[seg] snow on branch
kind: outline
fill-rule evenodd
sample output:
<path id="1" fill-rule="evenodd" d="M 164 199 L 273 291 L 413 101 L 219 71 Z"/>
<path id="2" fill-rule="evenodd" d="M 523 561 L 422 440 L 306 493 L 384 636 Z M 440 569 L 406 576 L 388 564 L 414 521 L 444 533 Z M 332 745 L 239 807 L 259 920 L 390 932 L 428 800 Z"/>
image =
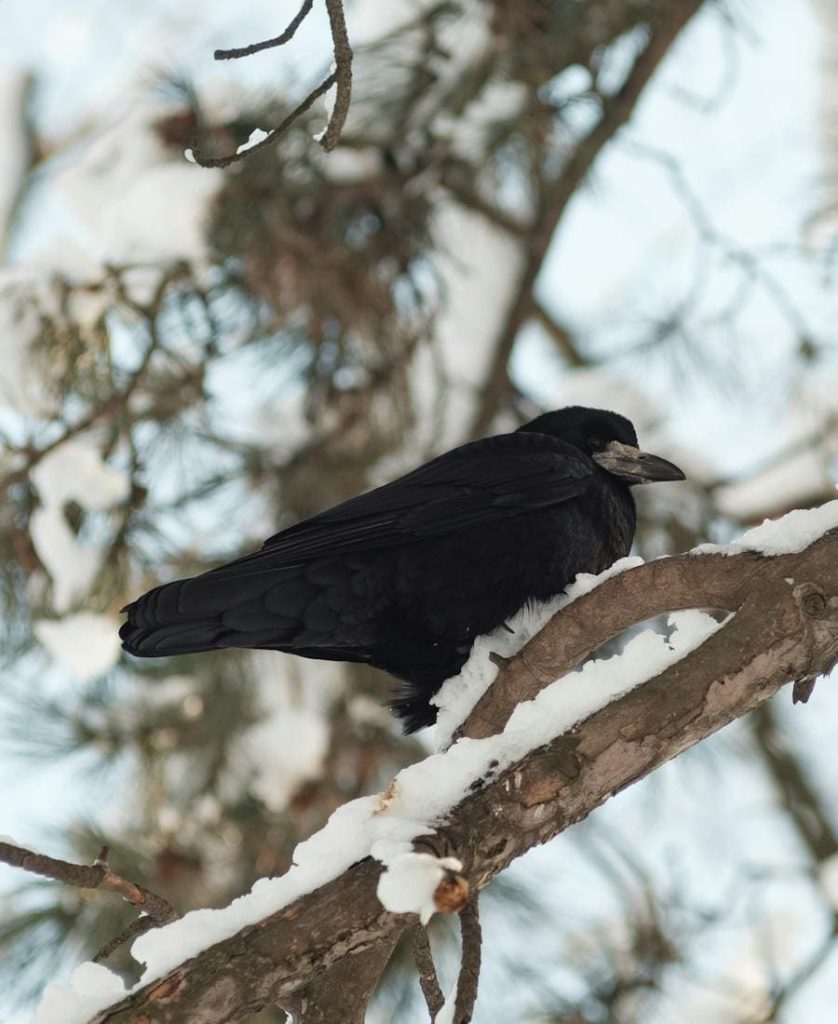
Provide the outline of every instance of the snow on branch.
<path id="1" fill-rule="evenodd" d="M 186 154 L 187 158 L 205 168 L 223 168 L 243 159 L 248 155 L 273 144 L 282 138 L 319 97 L 335 90 L 334 102 L 330 104 L 327 127 L 315 138 L 327 152 L 337 147 L 348 114 L 351 98 L 353 53 L 349 40 L 342 0 L 325 0 L 329 20 L 333 51 L 332 70 L 279 125 L 267 132 L 257 130 L 247 143 L 237 148 L 236 152 L 220 157 L 209 157 L 202 152 L 196 142 Z M 314 0 L 304 0 L 299 11 L 283 33 L 276 37 L 239 48 L 215 50 L 215 60 L 226 60 L 249 56 L 266 49 L 282 46 L 292 40 L 300 26 L 312 10 Z"/>
<path id="2" fill-rule="evenodd" d="M 264 879 L 227 909 L 197 911 L 136 941 L 131 951 L 147 968 L 139 986 L 93 1018 L 97 1024 L 135 1024 L 152 1019 L 158 1024 L 197 1024 L 211 1005 L 215 1024 L 238 1021 L 270 1004 L 287 1008 L 296 1022 L 335 1020 L 358 1022 L 399 935 L 416 924 L 432 895 L 439 911 L 439 886 L 451 872 L 460 893 L 473 897 L 512 860 L 578 822 L 608 798 L 731 721 L 756 708 L 792 680 L 799 700 L 809 696 L 813 681 L 838 661 L 838 501 L 816 510 L 797 512 L 747 533 L 738 544 L 703 549 L 615 572 L 565 605 L 518 654 L 500 662 L 497 675 L 462 727 L 462 735 L 449 749 L 401 771 L 381 796 L 361 798 L 338 809 L 324 829 L 297 848 L 292 869 L 280 878 Z M 582 672 L 563 675 L 609 638 L 651 615 L 699 607 L 731 613 L 722 626 L 697 612 L 682 612 L 673 636 L 652 641 L 648 630 L 631 640 L 622 655 L 589 663 Z M 479 961 L 479 925 L 461 916 L 465 946 L 462 996 L 450 996 L 437 1019 L 466 1020 Z M 427 956 L 419 950 L 431 1003 L 440 1005 Z M 399 878 L 411 892 L 395 896 L 381 877 Z M 349 977 L 355 985 L 351 998 L 344 984 Z"/>

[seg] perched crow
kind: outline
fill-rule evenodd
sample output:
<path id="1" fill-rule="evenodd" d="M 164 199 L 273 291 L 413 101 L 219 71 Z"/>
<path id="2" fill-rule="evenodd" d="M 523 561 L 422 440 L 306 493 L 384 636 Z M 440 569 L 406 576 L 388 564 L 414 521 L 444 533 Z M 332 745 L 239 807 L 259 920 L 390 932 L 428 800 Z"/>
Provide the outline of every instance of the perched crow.
<path id="1" fill-rule="evenodd" d="M 410 732 L 435 721 L 436 711 L 429 698 L 465 663 L 475 638 L 501 625 L 528 601 L 549 599 L 564 589 L 579 572 L 598 573 L 629 552 L 637 523 L 631 485 L 685 478 L 674 464 L 638 450 L 635 429 L 626 418 L 609 411 L 572 407 L 541 415 L 515 432 L 461 445 L 393 482 L 352 499 L 274 535 L 257 551 L 196 577 L 159 586 L 126 607 L 127 619 L 120 632 L 125 650 L 140 657 L 155 657 L 225 648 L 274 649 L 312 658 L 368 663 L 388 671 L 406 684 L 391 706 Z"/>

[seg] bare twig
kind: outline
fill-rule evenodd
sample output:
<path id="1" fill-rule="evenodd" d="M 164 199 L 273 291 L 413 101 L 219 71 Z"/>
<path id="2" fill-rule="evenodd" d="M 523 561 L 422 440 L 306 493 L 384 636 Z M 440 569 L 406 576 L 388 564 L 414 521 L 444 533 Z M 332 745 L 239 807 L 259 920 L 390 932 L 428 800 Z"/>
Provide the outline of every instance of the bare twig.
<path id="1" fill-rule="evenodd" d="M 206 168 L 223 168 L 242 160 L 247 156 L 271 145 L 288 132 L 293 125 L 311 106 L 316 99 L 326 93 L 336 82 L 336 74 L 332 73 L 305 97 L 303 101 L 276 127 L 257 143 L 239 151 L 221 157 L 213 158 L 205 156 L 199 151 L 197 143 L 193 143 L 192 154 L 194 161 L 199 165 Z"/>
<path id="2" fill-rule="evenodd" d="M 292 39 L 300 26 L 310 12 L 313 6 L 313 0 L 303 0 L 300 10 L 283 33 L 276 37 L 243 47 L 227 49 L 218 49 L 214 51 L 214 59 L 219 61 L 249 56 L 258 52 L 283 45 Z"/>
<path id="3" fill-rule="evenodd" d="M 144 916 L 140 917 L 96 954 L 96 961 L 104 959 L 125 942 L 148 930 L 177 920 L 180 916 L 171 904 L 161 896 L 116 874 L 108 865 L 108 848 L 104 847 L 92 865 L 81 865 L 44 855 L 7 842 L 0 842 L 0 862 L 82 889 L 100 889 L 116 893 L 143 912 Z"/>
<path id="4" fill-rule="evenodd" d="M 114 938 L 104 945 L 92 958 L 94 963 L 99 963 L 109 958 L 117 949 L 148 931 L 159 926 L 160 922 L 158 922 L 146 914 L 135 919 L 121 932 Z"/>
<path id="5" fill-rule="evenodd" d="M 413 954 L 418 973 L 420 985 L 432 1020 L 433 1021 L 444 1005 L 444 996 L 440 987 L 426 929 L 420 924 L 416 924 L 411 934 Z"/>
<path id="6" fill-rule="evenodd" d="M 532 304 L 532 316 L 547 332 L 569 366 L 580 367 L 589 365 L 589 361 L 579 352 L 569 331 L 561 324 L 555 318 L 544 306 L 541 302 L 533 297 Z"/>
<path id="7" fill-rule="evenodd" d="M 734 303 L 727 306 L 724 313 L 714 319 L 718 322 L 729 316 L 731 310 L 742 304 L 749 285 L 759 284 L 800 340 L 813 344 L 814 332 L 782 281 L 766 265 L 757 253 L 740 245 L 717 229 L 699 196 L 692 187 L 678 159 L 669 152 L 637 139 L 623 139 L 625 152 L 633 153 L 658 164 L 668 176 L 672 188 L 690 217 L 701 242 L 720 250 L 729 261 L 739 267 L 743 275 L 743 289 L 737 291 Z"/>
<path id="8" fill-rule="evenodd" d="M 333 44 L 334 64 L 333 76 L 336 83 L 336 94 L 335 103 L 325 132 L 319 140 L 322 147 L 327 151 L 334 149 L 338 143 L 348 113 L 351 97 L 352 75 L 352 59 L 353 55 L 347 32 L 342 0 L 326 0 Z"/>
<path id="9" fill-rule="evenodd" d="M 335 86 L 336 96 L 326 129 L 318 138 L 319 143 L 328 152 L 337 146 L 348 114 L 351 98 L 353 52 L 349 41 L 342 0 L 326 0 L 333 48 L 333 68 L 330 74 L 303 99 L 282 122 L 257 143 L 241 147 L 237 151 L 221 157 L 209 157 L 202 153 L 196 139 L 190 152 L 195 163 L 206 168 L 223 168 L 242 160 L 251 154 L 274 144 L 283 137 L 316 100 Z M 314 0 L 303 0 L 302 6 L 285 31 L 279 36 L 243 47 L 214 51 L 215 60 L 225 60 L 248 56 L 263 50 L 280 46 L 290 41 L 312 9 Z"/>
<path id="10" fill-rule="evenodd" d="M 478 892 L 476 892 L 460 913 L 460 922 L 462 941 L 461 966 L 457 986 L 454 1016 L 454 1024 L 469 1024 L 472 1018 L 477 992 L 481 960 L 482 942 L 482 931 L 479 916 Z"/>

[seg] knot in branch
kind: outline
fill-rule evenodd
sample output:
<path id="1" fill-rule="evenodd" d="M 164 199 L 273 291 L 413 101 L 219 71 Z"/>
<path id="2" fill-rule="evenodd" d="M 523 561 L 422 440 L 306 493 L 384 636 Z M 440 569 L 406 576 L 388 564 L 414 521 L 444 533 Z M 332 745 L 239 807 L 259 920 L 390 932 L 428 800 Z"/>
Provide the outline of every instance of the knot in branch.
<path id="1" fill-rule="evenodd" d="M 821 618 L 827 613 L 829 605 L 828 600 L 823 590 L 816 584 L 809 582 L 796 585 L 793 592 L 795 601 L 803 614 L 810 618 Z"/>

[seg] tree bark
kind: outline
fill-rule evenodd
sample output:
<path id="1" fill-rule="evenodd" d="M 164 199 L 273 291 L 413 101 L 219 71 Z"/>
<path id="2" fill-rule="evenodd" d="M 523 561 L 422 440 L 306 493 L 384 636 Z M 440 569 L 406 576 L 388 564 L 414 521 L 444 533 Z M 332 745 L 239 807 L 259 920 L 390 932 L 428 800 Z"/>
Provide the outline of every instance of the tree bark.
<path id="1" fill-rule="evenodd" d="M 511 701 L 529 698 L 609 637 L 653 614 L 690 607 L 724 608 L 736 612 L 731 621 L 687 656 L 500 773 L 481 780 L 423 844 L 459 856 L 472 887 L 480 889 L 515 858 L 581 820 L 610 797 L 687 748 L 763 703 L 789 681 L 808 680 L 828 671 L 838 659 L 838 531 L 832 531 L 799 553 L 770 557 L 753 552 L 735 555 L 699 554 L 659 560 L 615 576 L 561 611 L 501 672 L 466 731 L 498 732 L 508 716 Z M 415 918 L 386 912 L 375 895 L 381 865 L 368 857 L 339 877 L 264 920 L 215 945 L 97 1016 L 95 1024 L 227 1024 L 274 1003 L 290 1007 L 300 1021 L 360 1021 L 376 976 L 398 936 Z M 334 1005 L 334 1014 L 305 1015 L 305 995 L 325 972 L 338 966 L 350 978 L 356 966 L 359 983 Z"/>

